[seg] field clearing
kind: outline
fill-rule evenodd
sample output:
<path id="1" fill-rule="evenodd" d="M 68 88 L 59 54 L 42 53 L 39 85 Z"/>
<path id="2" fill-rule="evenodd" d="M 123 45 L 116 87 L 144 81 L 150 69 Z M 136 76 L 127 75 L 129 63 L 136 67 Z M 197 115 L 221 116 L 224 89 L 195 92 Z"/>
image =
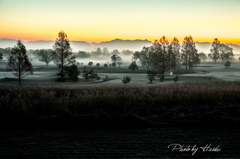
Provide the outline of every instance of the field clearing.
<path id="1" fill-rule="evenodd" d="M 86 81 L 80 74 L 79 76 L 80 80 L 77 82 L 72 82 L 60 83 L 56 82 L 56 76 L 57 70 L 56 66 L 52 64 L 48 66 L 45 66 L 44 63 L 33 63 L 34 75 L 30 75 L 22 79 L 22 83 L 25 85 L 66 85 L 99 84 L 122 84 L 121 80 L 124 76 L 128 76 L 132 79 L 129 85 L 139 84 L 144 85 L 148 85 L 149 81 L 147 78 L 147 69 L 141 67 L 137 70 L 133 72 L 125 66 L 113 68 L 95 67 L 87 67 L 88 70 L 93 69 L 102 79 L 98 81 Z M 190 82 L 197 82 L 220 81 L 238 81 L 240 78 L 240 63 L 232 63 L 231 68 L 225 68 L 224 64 L 219 61 L 216 65 L 212 62 L 205 62 L 200 65 L 189 72 L 185 70 L 183 65 L 179 71 L 179 83 Z M 17 80 L 15 76 L 10 72 L 6 72 L 6 61 L 0 64 L 0 85 L 17 84 Z M 165 82 L 160 82 L 160 80 L 157 76 L 155 81 L 153 81 L 153 85 L 163 85 L 170 84 L 174 83 L 173 79 L 176 75 L 176 70 L 172 76 L 168 76 L 168 72 L 165 73 L 166 77 Z M 80 72 L 82 72 L 83 67 L 79 67 Z M 105 77 L 108 76 L 108 78 Z"/>

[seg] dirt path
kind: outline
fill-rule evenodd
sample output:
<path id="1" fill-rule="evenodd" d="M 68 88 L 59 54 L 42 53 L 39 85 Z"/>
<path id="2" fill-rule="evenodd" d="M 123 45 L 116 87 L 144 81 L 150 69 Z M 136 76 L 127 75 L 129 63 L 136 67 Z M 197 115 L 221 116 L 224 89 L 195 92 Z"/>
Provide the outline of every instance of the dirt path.
<path id="1" fill-rule="evenodd" d="M 172 149 L 167 146 L 174 143 L 176 143 L 187 146 L 189 145 L 193 146 L 202 147 L 211 144 L 211 147 L 216 147 L 220 144 L 221 152 L 204 152 L 200 149 L 195 153 L 194 158 L 201 157 L 219 157 L 223 158 L 227 157 L 236 158 L 240 158 L 240 129 L 220 129 L 187 128 L 165 127 L 163 128 L 124 129 L 112 129 L 80 130 L 0 130 L 0 159 L 9 158 L 87 158 L 176 158 L 184 158 L 188 157 L 192 158 L 192 152 L 186 152 L 172 151 Z"/>

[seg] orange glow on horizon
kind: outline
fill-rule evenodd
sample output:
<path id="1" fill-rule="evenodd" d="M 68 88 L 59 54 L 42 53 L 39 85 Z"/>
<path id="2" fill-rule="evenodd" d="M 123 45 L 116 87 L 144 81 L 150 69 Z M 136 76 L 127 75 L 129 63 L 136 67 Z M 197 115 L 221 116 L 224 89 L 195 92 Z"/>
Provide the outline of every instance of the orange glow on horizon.
<path id="1" fill-rule="evenodd" d="M 109 41 L 116 39 L 127 40 L 146 40 L 146 39 L 152 42 L 156 41 L 154 40 L 158 40 L 163 36 L 159 36 L 159 38 L 151 38 L 153 37 L 147 38 L 117 38 L 119 37 L 113 38 L 108 37 L 102 38 L 95 38 L 85 37 L 79 38 L 75 36 L 70 36 L 72 35 L 67 34 L 70 41 L 84 41 L 90 44 L 95 43 L 97 43 Z M 57 37 L 57 33 L 55 36 L 51 35 L 46 36 L 42 35 L 43 36 L 27 35 L 16 35 L 2 34 L 1 36 L 0 34 L 0 39 L 6 38 L 7 39 L 12 39 L 21 40 L 25 42 L 32 41 L 55 41 Z M 192 36 L 194 41 L 197 42 L 213 42 L 214 38 L 218 38 L 219 39 L 221 43 L 230 43 L 235 44 L 240 46 L 240 39 L 236 39 L 226 38 L 226 39 L 219 37 L 214 37 L 210 39 L 208 38 L 199 38 Z M 178 39 L 181 44 L 185 36 L 178 37 L 176 36 Z M 165 36 L 167 37 L 169 41 L 170 41 L 175 37 Z"/>

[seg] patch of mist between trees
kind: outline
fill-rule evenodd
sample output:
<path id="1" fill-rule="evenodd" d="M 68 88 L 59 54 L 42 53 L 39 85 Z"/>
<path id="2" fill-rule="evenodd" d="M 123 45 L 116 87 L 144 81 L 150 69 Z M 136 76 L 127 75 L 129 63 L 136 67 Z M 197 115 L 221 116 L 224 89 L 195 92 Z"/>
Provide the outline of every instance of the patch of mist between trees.
<path id="1" fill-rule="evenodd" d="M 111 56 L 106 56 L 104 57 L 98 57 L 82 58 L 75 58 L 77 59 L 75 60 L 81 64 L 82 62 L 84 66 L 88 65 L 88 64 L 90 61 L 93 62 L 93 66 L 96 66 L 97 63 L 101 64 L 100 65 L 101 68 L 104 64 L 111 64 L 113 63 L 111 59 Z M 129 65 L 132 61 L 132 55 L 128 56 L 124 55 L 118 55 L 122 58 L 123 62 L 122 60 L 122 65 L 120 66 L 129 66 Z"/>

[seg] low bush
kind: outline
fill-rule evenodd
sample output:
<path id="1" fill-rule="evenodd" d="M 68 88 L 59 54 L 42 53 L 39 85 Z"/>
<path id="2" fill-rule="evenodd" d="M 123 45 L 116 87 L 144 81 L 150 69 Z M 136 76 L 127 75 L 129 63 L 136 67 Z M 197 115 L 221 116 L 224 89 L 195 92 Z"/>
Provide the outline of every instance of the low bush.
<path id="1" fill-rule="evenodd" d="M 123 83 L 126 84 L 130 82 L 131 80 L 131 78 L 127 76 L 124 76 L 122 80 Z"/>

